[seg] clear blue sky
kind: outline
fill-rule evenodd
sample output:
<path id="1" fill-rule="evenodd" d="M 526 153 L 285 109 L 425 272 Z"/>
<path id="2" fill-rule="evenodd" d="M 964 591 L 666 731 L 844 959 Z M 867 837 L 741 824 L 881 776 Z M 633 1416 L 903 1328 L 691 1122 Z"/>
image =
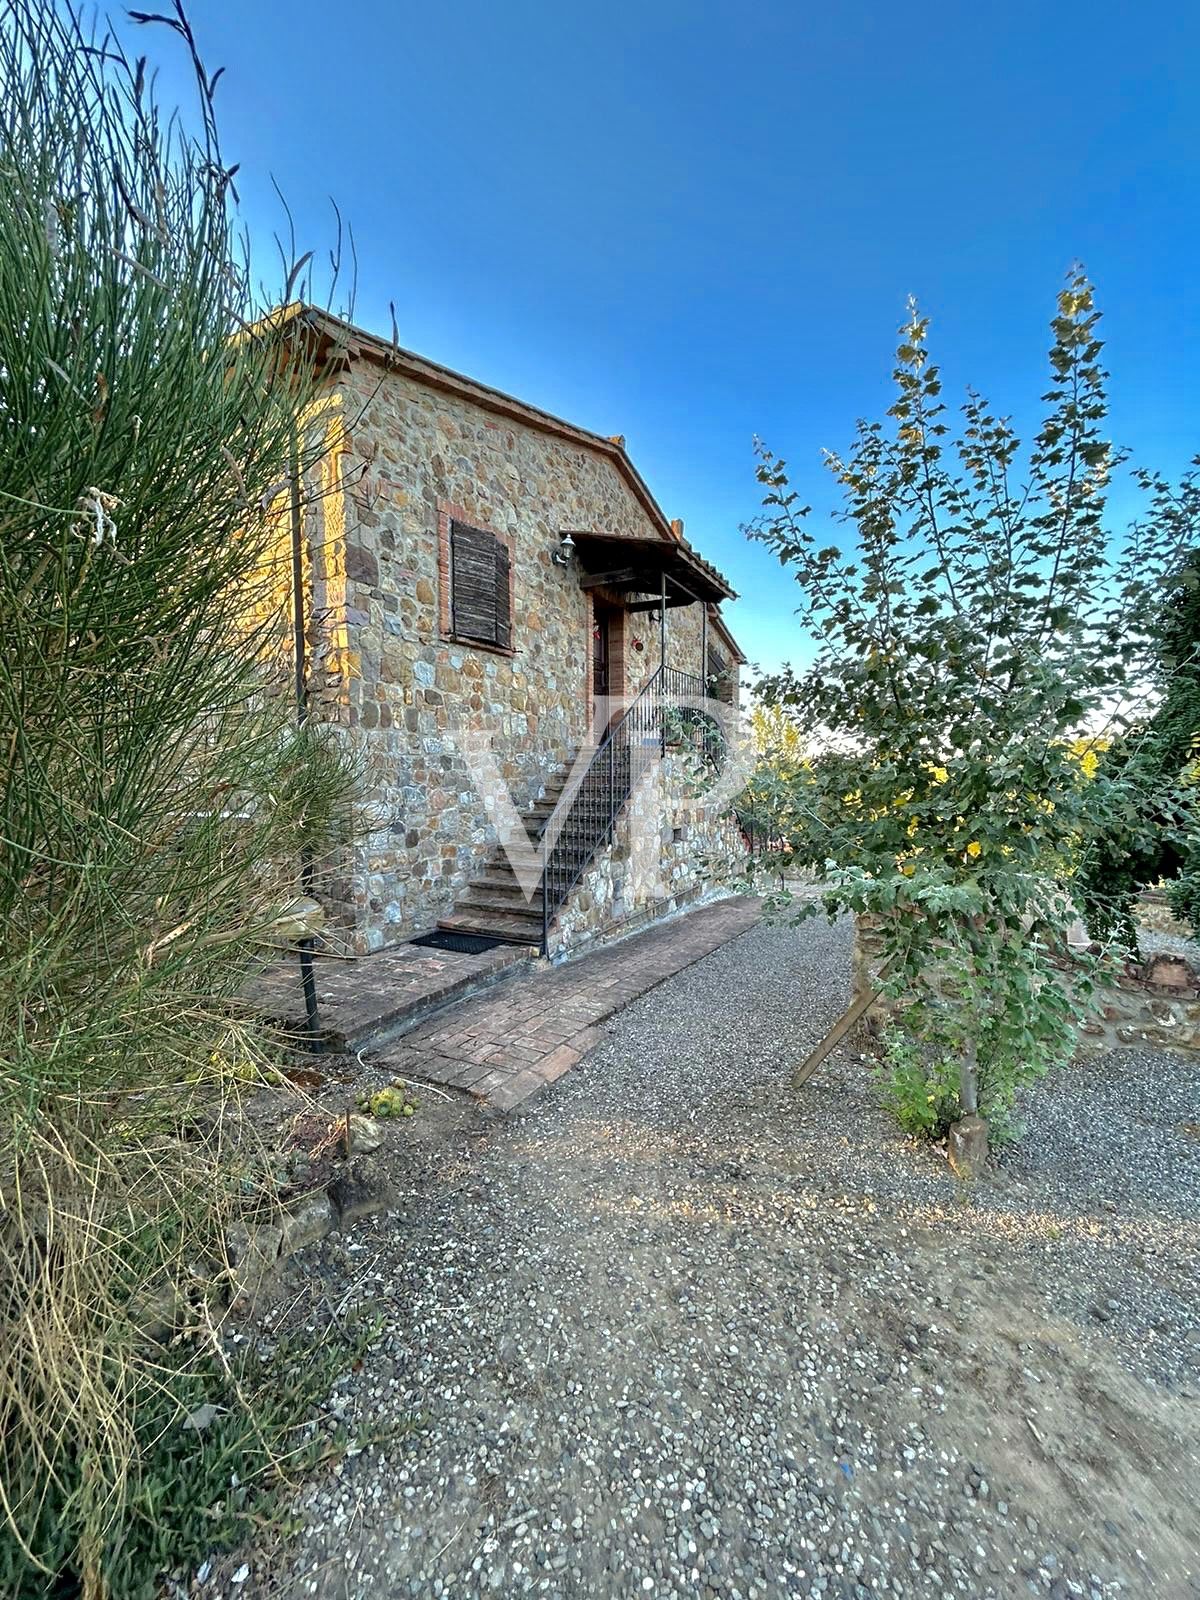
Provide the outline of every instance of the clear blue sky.
<path id="1" fill-rule="evenodd" d="M 934 349 L 953 399 L 971 382 L 1021 421 L 1037 414 L 1054 292 L 1076 258 L 1098 283 L 1113 378 L 1113 431 L 1143 462 L 1176 472 L 1200 446 L 1200 7 L 1191 0 L 1147 4 L 943 3 L 923 6 L 627 0 L 601 7 L 552 0 L 387 4 L 380 0 L 196 0 L 193 17 L 209 67 L 227 67 L 217 94 L 228 158 L 241 161 L 244 210 L 260 247 L 280 218 L 272 176 L 290 201 L 302 249 L 332 240 L 331 195 L 354 227 L 360 261 L 355 320 L 386 334 L 394 299 L 401 343 L 604 434 L 619 432 L 661 504 L 742 594 L 730 618 L 748 656 L 769 665 L 808 654 L 792 614 L 796 598 L 773 558 L 738 532 L 757 509 L 751 438 L 758 433 L 789 460 L 800 492 L 823 514 L 836 502 L 819 450 L 846 445 L 856 417 L 885 410 L 895 330 L 911 291 L 934 318 Z M 164 31 L 130 33 L 130 46 L 176 61 Z M 184 84 L 173 67 L 160 80 L 167 96 Z"/>

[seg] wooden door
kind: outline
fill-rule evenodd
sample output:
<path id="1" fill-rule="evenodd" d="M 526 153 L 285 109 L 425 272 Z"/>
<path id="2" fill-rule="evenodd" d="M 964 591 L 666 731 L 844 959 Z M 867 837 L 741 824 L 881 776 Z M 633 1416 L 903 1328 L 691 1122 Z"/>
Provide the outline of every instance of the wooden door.
<path id="1" fill-rule="evenodd" d="M 612 612 L 607 606 L 596 605 L 594 615 L 593 638 L 593 671 L 592 675 L 593 693 L 595 697 L 607 696 L 611 691 L 612 631 Z"/>

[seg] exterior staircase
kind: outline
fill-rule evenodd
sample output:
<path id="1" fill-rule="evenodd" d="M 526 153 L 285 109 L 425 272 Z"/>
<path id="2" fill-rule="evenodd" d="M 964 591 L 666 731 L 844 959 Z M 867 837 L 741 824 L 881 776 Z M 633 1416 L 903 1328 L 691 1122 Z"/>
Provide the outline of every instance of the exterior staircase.
<path id="1" fill-rule="evenodd" d="M 541 889 L 529 900 L 517 880 L 502 844 L 494 844 L 482 868 L 470 879 L 451 913 L 438 921 L 440 930 L 541 946 L 543 938 L 544 917 Z M 537 845 L 569 782 L 569 770 L 564 765 L 548 777 L 543 795 L 519 814 L 532 844 Z"/>
<path id="2" fill-rule="evenodd" d="M 659 667 L 626 711 L 591 751 L 582 772 L 561 768 L 548 779 L 543 796 L 520 814 L 531 842 L 541 848 L 541 874 L 536 892 L 527 899 L 500 843 L 494 845 L 484 866 L 470 881 L 450 914 L 438 923 L 441 930 L 539 946 L 548 954 L 550 928 L 556 914 L 583 873 L 612 838 L 618 820 L 643 774 L 661 755 L 667 743 L 669 721 L 683 704 L 694 728 L 712 720 L 695 707 L 704 705 L 705 691 L 700 679 L 676 669 Z"/>

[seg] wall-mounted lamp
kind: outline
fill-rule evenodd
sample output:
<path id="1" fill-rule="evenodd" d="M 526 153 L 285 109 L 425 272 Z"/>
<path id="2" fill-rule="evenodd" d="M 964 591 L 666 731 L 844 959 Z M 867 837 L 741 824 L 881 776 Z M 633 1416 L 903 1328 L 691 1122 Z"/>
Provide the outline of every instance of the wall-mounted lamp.
<path id="1" fill-rule="evenodd" d="M 551 553 L 551 559 L 554 564 L 565 567 L 569 564 L 575 549 L 574 542 L 569 532 L 561 536 L 559 548 Z"/>

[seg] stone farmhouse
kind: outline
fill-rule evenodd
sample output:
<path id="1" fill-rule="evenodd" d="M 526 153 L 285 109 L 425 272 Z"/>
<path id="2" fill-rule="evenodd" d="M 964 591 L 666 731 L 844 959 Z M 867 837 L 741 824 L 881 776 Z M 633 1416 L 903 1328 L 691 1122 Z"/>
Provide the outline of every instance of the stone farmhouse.
<path id="1" fill-rule="evenodd" d="M 714 748 L 712 715 L 737 706 L 742 655 L 719 612 L 734 591 L 664 515 L 625 451 L 623 438 L 597 436 L 317 310 L 297 306 L 291 321 L 314 345 L 326 382 L 319 425 L 324 449 L 293 518 L 294 557 L 301 576 L 306 685 L 312 715 L 349 728 L 363 759 L 366 820 L 348 869 L 320 887 L 350 949 L 367 954 L 436 928 L 565 949 L 678 908 L 740 869 L 746 853 L 727 801 L 706 801 L 697 780 L 696 750 Z M 501 844 L 515 831 L 532 854 L 532 875 L 522 879 Z M 469 752 L 484 748 L 499 792 L 483 783 Z"/>

